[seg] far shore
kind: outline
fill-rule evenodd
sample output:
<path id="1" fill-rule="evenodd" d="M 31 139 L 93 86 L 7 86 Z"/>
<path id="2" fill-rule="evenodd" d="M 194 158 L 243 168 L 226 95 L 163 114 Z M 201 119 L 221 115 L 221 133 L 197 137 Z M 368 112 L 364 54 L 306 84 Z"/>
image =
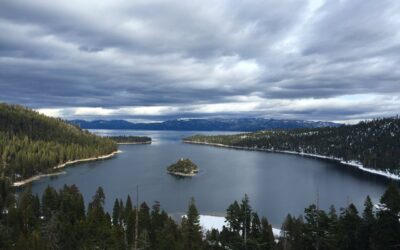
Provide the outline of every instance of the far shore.
<path id="1" fill-rule="evenodd" d="M 368 173 L 385 177 L 391 179 L 396 180 L 400 180 L 400 175 L 393 174 L 388 171 L 379 170 L 375 169 L 368 168 L 364 166 L 359 162 L 355 161 L 344 161 L 343 159 L 339 158 L 321 155 L 316 154 L 312 154 L 301 152 L 281 150 L 266 149 L 260 148 L 252 148 L 248 147 L 232 146 L 223 144 L 215 143 L 203 142 L 183 140 L 184 143 L 193 144 L 206 145 L 236 149 L 243 150 L 257 151 L 270 152 L 278 153 L 293 154 L 307 157 L 312 158 L 316 158 L 334 161 L 346 166 L 353 167 L 360 170 Z"/>
<path id="2" fill-rule="evenodd" d="M 137 145 L 146 144 L 150 144 L 153 142 L 151 141 L 147 141 L 145 142 L 119 142 L 116 144 L 121 145 Z"/>
<path id="3" fill-rule="evenodd" d="M 109 154 L 96 157 L 87 158 L 83 159 L 79 159 L 65 162 L 54 167 L 53 166 L 53 170 L 56 170 L 61 169 L 69 165 L 77 164 L 78 163 L 94 161 L 106 159 L 113 157 L 117 154 L 122 152 L 121 150 L 117 150 Z M 12 186 L 15 187 L 20 187 L 32 182 L 40 179 L 44 177 L 54 176 L 62 174 L 65 174 L 65 172 L 57 172 L 53 173 L 43 174 L 38 174 L 28 178 L 20 181 L 14 182 Z"/>

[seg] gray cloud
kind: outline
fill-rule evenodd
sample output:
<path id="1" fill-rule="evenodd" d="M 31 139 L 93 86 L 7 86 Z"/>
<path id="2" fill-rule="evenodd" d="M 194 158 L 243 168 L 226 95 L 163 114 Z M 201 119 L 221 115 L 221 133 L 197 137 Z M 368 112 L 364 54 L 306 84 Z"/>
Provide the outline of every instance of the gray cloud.
<path id="1" fill-rule="evenodd" d="M 400 72 L 398 68 L 400 60 L 400 4 L 395 1 L 317 1 L 190 1 L 70 1 L 64 2 L 7 0 L 0 2 L 0 101 L 22 104 L 67 118 L 115 118 L 159 120 L 178 117 L 251 116 L 332 120 L 351 120 L 398 114 L 400 107 Z"/>

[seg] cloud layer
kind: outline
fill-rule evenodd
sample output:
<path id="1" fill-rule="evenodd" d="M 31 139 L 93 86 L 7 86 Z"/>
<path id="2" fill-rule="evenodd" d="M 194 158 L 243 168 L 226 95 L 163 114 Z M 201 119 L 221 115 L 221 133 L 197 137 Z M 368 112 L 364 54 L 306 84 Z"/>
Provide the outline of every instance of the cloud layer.
<path id="1" fill-rule="evenodd" d="M 146 0 L 130 1 L 35 1 L 7 0 L 0 2 L 0 101 L 22 104 L 37 109 L 47 114 L 67 118 L 110 118 L 161 120 L 179 117 L 250 116 L 323 120 L 354 120 L 393 115 L 400 111 L 400 3 L 391 0 L 373 1 L 352 0 L 332 1 L 235 1 L 150 1 Z"/>

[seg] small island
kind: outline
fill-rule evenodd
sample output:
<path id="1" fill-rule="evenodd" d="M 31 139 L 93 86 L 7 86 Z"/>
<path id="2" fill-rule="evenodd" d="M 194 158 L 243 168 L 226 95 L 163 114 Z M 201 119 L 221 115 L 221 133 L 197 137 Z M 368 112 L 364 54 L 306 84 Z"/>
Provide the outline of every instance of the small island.
<path id="1" fill-rule="evenodd" d="M 167 169 L 168 173 L 173 175 L 185 177 L 190 177 L 195 176 L 198 172 L 198 167 L 189 159 L 185 159 L 181 158 L 179 161 L 174 164 L 170 165 Z"/>
<path id="2" fill-rule="evenodd" d="M 118 144 L 151 144 L 152 140 L 150 137 L 144 136 L 110 136 L 106 138 L 113 140 Z"/>

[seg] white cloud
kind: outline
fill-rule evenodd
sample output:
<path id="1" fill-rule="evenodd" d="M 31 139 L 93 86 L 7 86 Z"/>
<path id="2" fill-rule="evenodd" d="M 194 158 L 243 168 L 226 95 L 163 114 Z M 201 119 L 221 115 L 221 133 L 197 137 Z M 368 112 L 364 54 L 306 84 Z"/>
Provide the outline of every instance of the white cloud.
<path id="1" fill-rule="evenodd" d="M 205 117 L 216 116 L 233 115 L 238 117 L 244 114 L 257 114 L 258 116 L 272 118 L 280 118 L 320 120 L 330 120 L 331 115 L 338 115 L 345 119 L 337 120 L 343 122 L 347 120 L 351 122 L 377 117 L 388 116 L 395 116 L 400 108 L 399 97 L 388 98 L 388 96 L 382 95 L 347 95 L 344 96 L 322 99 L 307 98 L 290 100 L 284 99 L 263 99 L 259 97 L 248 98 L 239 97 L 235 98 L 241 102 L 230 102 L 207 104 L 200 104 L 168 106 L 150 106 L 105 108 L 93 108 L 87 107 L 44 109 L 39 109 L 38 111 L 47 115 L 54 116 L 60 116 L 70 119 L 80 118 L 85 117 L 93 119 L 101 117 L 115 118 L 118 117 L 124 117 L 131 120 L 142 120 L 137 117 L 141 117 L 150 121 L 154 120 L 158 120 L 157 117 L 195 117 L 199 114 Z M 375 108 L 378 102 L 380 106 L 373 111 L 369 111 Z M 364 113 L 372 113 L 367 115 Z"/>

